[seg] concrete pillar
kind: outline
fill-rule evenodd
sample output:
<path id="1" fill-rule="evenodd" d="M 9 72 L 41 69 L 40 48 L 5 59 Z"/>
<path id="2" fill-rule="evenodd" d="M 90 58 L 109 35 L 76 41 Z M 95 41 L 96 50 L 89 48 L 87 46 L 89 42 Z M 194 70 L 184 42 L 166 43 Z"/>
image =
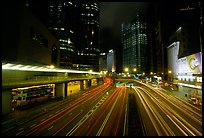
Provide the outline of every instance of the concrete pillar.
<path id="1" fill-rule="evenodd" d="M 84 80 L 83 80 L 81 81 L 80 82 L 80 90 L 84 90 L 85 89 L 84 86 Z"/>
<path id="2" fill-rule="evenodd" d="M 92 86 L 91 85 L 91 79 L 88 79 L 88 87 Z"/>
<path id="3" fill-rule="evenodd" d="M 88 80 L 84 80 L 84 89 L 87 89 L 89 87 L 88 84 Z"/>
<path id="4" fill-rule="evenodd" d="M 68 83 L 69 82 L 65 83 L 65 89 L 64 93 L 65 99 L 68 95 Z"/>
<path id="5" fill-rule="evenodd" d="M 99 77 L 99 83 L 101 84 L 105 82 L 102 80 L 104 80 L 102 76 L 100 79 Z"/>
<path id="6" fill-rule="evenodd" d="M 5 89 L 7 90 L 2 90 L 2 115 L 5 115 L 11 112 L 12 110 L 12 90 L 10 89 Z"/>
<path id="7" fill-rule="evenodd" d="M 97 86 L 100 82 L 100 78 L 96 78 L 97 84 Z"/>
<path id="8" fill-rule="evenodd" d="M 56 97 L 61 97 L 66 98 L 67 94 L 67 83 L 57 83 L 55 86 L 55 91 Z"/>

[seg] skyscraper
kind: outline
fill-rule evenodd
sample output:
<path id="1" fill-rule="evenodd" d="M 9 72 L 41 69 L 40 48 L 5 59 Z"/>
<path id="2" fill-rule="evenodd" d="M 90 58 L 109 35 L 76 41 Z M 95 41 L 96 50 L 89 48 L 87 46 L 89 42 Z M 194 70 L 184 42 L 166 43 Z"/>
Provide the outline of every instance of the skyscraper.
<path id="1" fill-rule="evenodd" d="M 128 68 L 130 73 L 133 72 L 133 69 L 136 68 L 138 73 L 146 72 L 147 57 L 146 53 L 147 47 L 147 41 L 146 28 L 146 24 L 141 15 L 138 14 L 135 18 L 135 19 L 128 23 L 124 24 L 122 24 L 122 37 L 123 55 L 123 68 Z"/>
<path id="2" fill-rule="evenodd" d="M 38 1 L 32 0 L 28 0 L 26 4 L 31 10 L 41 21 L 53 34 L 58 40 L 60 45 L 60 67 L 68 68 L 72 68 L 72 64 L 74 63 L 74 53 L 76 42 L 76 14 L 76 5 L 73 3 L 66 0 L 55 1 L 53 0 Z"/>
<path id="3" fill-rule="evenodd" d="M 110 72 L 115 72 L 116 70 L 116 66 L 115 59 L 116 59 L 115 55 L 115 51 L 113 49 L 109 50 L 109 52 L 107 54 L 107 71 Z"/>
<path id="4" fill-rule="evenodd" d="M 99 64 L 99 54 L 100 52 L 98 46 L 99 19 L 99 5 L 97 2 L 81 1 L 74 1 L 62 0 L 58 1 L 52 0 L 39 1 L 33 0 L 27 0 L 27 4 L 30 8 L 36 15 L 58 39 L 60 44 L 60 66 L 62 67 L 80 69 L 87 70 L 91 69 L 98 72 Z"/>
<path id="5" fill-rule="evenodd" d="M 76 59 L 77 64 L 80 64 L 85 66 L 95 71 L 98 71 L 99 69 L 99 54 L 100 54 L 98 41 L 99 29 L 99 3 L 95 2 L 83 1 L 82 2 L 78 2 L 77 5 L 78 16 L 77 21 L 78 25 L 77 26 L 78 31 L 77 38 L 78 41 L 77 46 L 77 61 Z"/>
<path id="6" fill-rule="evenodd" d="M 152 2 L 149 7 L 147 18 L 148 19 L 147 23 L 148 33 L 148 44 L 150 52 L 150 71 L 154 72 L 158 75 L 164 76 L 166 79 L 168 74 L 167 59 L 167 47 L 174 42 L 180 41 L 179 57 L 183 57 L 200 51 L 201 47 L 201 44 L 199 44 L 199 32 L 199 28 L 203 28 L 199 25 L 199 16 L 203 12 L 199 12 L 201 8 L 199 4 L 202 4 L 195 1 L 174 1 L 176 2 L 170 1 L 162 1 L 158 2 Z M 179 39 L 178 37 L 170 38 L 175 34 L 179 35 Z"/>

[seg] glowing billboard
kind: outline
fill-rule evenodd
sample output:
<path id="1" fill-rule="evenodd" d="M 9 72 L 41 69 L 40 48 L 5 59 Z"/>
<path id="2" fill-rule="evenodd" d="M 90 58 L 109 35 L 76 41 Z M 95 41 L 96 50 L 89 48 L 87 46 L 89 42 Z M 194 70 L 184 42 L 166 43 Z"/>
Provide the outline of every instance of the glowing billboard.
<path id="1" fill-rule="evenodd" d="M 201 52 L 190 55 L 189 56 L 178 59 L 179 66 L 178 67 L 178 73 L 181 74 L 187 73 L 196 74 L 201 74 L 202 72 L 202 64 L 201 57 L 201 53 L 199 53 Z"/>

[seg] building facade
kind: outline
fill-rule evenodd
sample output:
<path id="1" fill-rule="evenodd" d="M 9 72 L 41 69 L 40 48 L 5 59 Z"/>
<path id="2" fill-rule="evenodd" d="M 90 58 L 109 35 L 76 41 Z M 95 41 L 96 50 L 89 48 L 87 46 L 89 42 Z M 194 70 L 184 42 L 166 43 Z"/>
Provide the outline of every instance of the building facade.
<path id="1" fill-rule="evenodd" d="M 104 53 L 100 53 L 99 60 L 99 69 L 100 73 L 102 71 L 107 71 L 107 55 L 104 51 Z"/>
<path id="2" fill-rule="evenodd" d="M 66 0 L 57 1 L 49 0 L 41 1 L 41 2 L 33 0 L 27 0 L 26 4 L 36 16 L 38 18 L 42 21 L 42 22 L 52 33 L 58 40 L 60 45 L 60 67 L 67 68 L 72 68 L 72 64 L 74 63 L 74 57 L 75 53 L 74 52 L 76 44 L 76 16 L 76 5 L 73 3 Z"/>
<path id="3" fill-rule="evenodd" d="M 110 72 L 115 72 L 116 70 L 116 58 L 115 51 L 112 49 L 108 51 L 110 52 L 107 53 L 107 71 Z"/>
<path id="4" fill-rule="evenodd" d="M 47 28 L 34 16 L 32 12 L 30 12 L 28 8 L 23 5 L 23 3 L 18 3 L 17 1 L 14 5 L 14 3 L 6 2 L 3 10 L 2 30 L 3 34 L 2 49 L 2 61 L 7 63 L 8 62 L 12 62 L 24 64 L 37 65 L 54 65 L 55 67 L 59 67 L 59 44 L 57 40 Z"/>
<path id="5" fill-rule="evenodd" d="M 179 41 L 180 45 L 179 58 L 180 58 L 193 53 L 200 52 L 201 46 L 198 42 L 202 32 L 199 28 L 203 28 L 200 24 L 201 22 L 200 18 L 202 14 L 201 9 L 201 4 L 196 1 L 184 1 L 182 2 L 162 1 L 160 2 L 151 2 L 148 13 L 148 22 L 147 26 L 148 30 L 148 46 L 152 48 L 150 48 L 150 53 L 156 53 L 154 54 L 150 54 L 149 61 L 150 59 L 150 72 L 154 72 L 158 75 L 163 76 L 167 80 L 168 72 L 167 51 L 167 47 L 173 43 Z M 179 40 L 171 37 L 177 32 L 177 37 L 179 34 Z M 180 30 L 177 29 L 180 28 Z"/>
<path id="6" fill-rule="evenodd" d="M 137 15 L 135 19 L 132 21 L 128 23 L 124 24 L 122 24 L 122 38 L 123 56 L 123 68 L 128 68 L 129 70 L 129 72 L 133 72 L 133 69 L 136 68 L 138 73 L 146 72 L 147 66 L 147 42 L 146 27 L 146 23 L 142 17 L 140 16 L 142 15 Z"/>
<path id="7" fill-rule="evenodd" d="M 62 0 L 58 1 L 48 0 L 43 1 L 27 0 L 27 5 L 55 36 L 57 37 L 60 44 L 60 67 L 71 68 L 89 70 L 91 69 L 95 71 L 99 71 L 99 55 L 100 53 L 98 44 L 99 22 L 99 2 L 83 1 L 74 1 Z"/>
<path id="8" fill-rule="evenodd" d="M 77 3 L 77 39 L 78 41 L 76 49 L 77 49 L 77 56 L 76 63 L 81 65 L 82 66 L 86 66 L 90 69 L 94 70 L 95 71 L 99 71 L 99 55 L 100 55 L 98 38 L 99 34 L 99 2 L 83 1 Z"/>

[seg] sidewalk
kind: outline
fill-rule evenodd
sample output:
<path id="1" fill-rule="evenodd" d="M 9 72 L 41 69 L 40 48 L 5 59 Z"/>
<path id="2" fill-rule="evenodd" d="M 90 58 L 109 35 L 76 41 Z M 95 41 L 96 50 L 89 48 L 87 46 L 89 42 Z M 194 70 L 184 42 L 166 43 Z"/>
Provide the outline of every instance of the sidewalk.
<path id="1" fill-rule="evenodd" d="M 196 98 L 193 98 L 192 94 L 187 93 L 189 92 L 185 92 L 181 90 L 176 89 L 176 87 L 172 86 L 168 86 L 160 85 L 159 88 L 162 89 L 166 90 L 167 91 L 176 97 L 181 99 L 196 107 L 197 108 L 202 111 L 202 99 L 202 95 L 200 95 L 200 102 L 197 101 Z M 157 85 L 150 83 L 147 84 L 154 87 L 157 87 Z M 199 105 L 200 103 L 201 105 Z"/>
<path id="2" fill-rule="evenodd" d="M 191 101 L 191 97 L 189 97 L 189 94 L 185 92 L 177 90 L 173 90 L 170 88 L 165 86 L 161 86 L 161 88 L 166 90 L 170 92 L 175 96 L 189 103 L 198 108 L 202 110 L 202 104 L 200 105 L 193 104 L 192 99 Z M 202 100 L 202 97 L 201 98 Z"/>

